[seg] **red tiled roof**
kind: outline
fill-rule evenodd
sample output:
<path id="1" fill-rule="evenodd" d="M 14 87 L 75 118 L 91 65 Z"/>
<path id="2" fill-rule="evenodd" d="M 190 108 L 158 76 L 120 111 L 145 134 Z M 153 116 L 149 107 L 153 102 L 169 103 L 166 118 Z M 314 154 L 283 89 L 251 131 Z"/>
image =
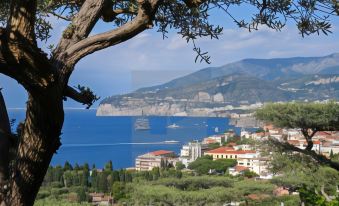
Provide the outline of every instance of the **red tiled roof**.
<path id="1" fill-rule="evenodd" d="M 241 166 L 237 165 L 236 167 L 235 165 L 235 169 L 237 172 L 246 171 L 244 170 L 248 170 L 250 169 L 244 166 Z"/>
<path id="2" fill-rule="evenodd" d="M 227 147 L 222 147 L 220 148 L 216 148 L 218 149 L 211 150 L 207 152 L 206 153 L 225 154 L 241 154 L 256 153 L 254 150 L 234 150 L 233 148 Z"/>
<path id="3" fill-rule="evenodd" d="M 159 151 L 154 151 L 149 154 L 151 154 L 157 156 L 168 154 L 175 153 L 173 151 L 161 150 L 157 150 Z"/>
<path id="4" fill-rule="evenodd" d="M 315 136 L 330 136 L 333 134 L 330 132 L 324 131 L 320 131 L 316 133 Z"/>
<path id="5" fill-rule="evenodd" d="M 234 151 L 234 148 L 232 147 L 222 147 L 215 149 L 214 149 L 206 152 L 209 153 L 223 153 L 227 151 Z"/>

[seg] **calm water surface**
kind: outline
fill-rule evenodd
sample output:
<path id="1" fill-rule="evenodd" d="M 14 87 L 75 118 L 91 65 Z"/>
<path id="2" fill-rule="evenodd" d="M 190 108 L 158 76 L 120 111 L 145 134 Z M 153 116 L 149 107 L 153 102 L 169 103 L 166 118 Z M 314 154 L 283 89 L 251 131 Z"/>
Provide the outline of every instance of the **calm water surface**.
<path id="1" fill-rule="evenodd" d="M 130 167 L 134 166 L 135 157 L 141 154 L 160 149 L 171 150 L 179 153 L 181 146 L 191 140 L 199 140 L 209 135 L 216 134 L 215 127 L 218 127 L 220 133 L 229 129 L 234 129 L 238 134 L 241 129 L 229 126 L 227 118 L 178 117 L 148 117 L 151 129 L 147 131 L 134 131 L 134 123 L 137 117 L 95 117 L 96 110 L 65 110 L 65 121 L 61 137 L 62 145 L 58 152 L 54 157 L 51 164 L 55 165 L 59 164 L 63 165 L 66 160 L 72 163 L 77 163 L 82 164 L 86 162 L 91 165 L 94 164 L 98 167 L 102 167 L 107 161 L 112 160 L 115 169 Z M 23 120 L 25 115 L 25 110 L 9 110 L 10 119 Z M 175 140 L 180 142 L 177 144 L 164 144 L 165 140 Z M 167 128 L 167 126 L 174 123 L 180 126 L 180 128 L 172 129 Z"/>

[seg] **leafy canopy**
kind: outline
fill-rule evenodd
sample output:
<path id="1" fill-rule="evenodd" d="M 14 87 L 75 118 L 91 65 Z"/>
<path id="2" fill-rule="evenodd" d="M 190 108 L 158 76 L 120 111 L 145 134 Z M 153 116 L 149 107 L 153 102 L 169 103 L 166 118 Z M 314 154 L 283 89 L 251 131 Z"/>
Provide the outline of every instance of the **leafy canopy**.
<path id="1" fill-rule="evenodd" d="M 201 61 L 210 62 L 210 58 L 206 52 L 202 52 L 196 45 L 195 40 L 200 37 L 218 38 L 222 33 L 223 28 L 219 25 L 214 25 L 211 21 L 214 10 L 219 10 L 232 20 L 238 26 L 249 30 L 250 31 L 259 29 L 259 25 L 265 25 L 270 28 L 279 31 L 285 26 L 288 20 L 292 20 L 296 25 L 302 36 L 320 32 L 327 34 L 331 32 L 330 16 L 335 16 L 339 14 L 339 4 L 337 1 L 323 0 L 264 0 L 260 1 L 244 0 L 170 0 L 166 1 L 159 1 L 158 6 L 149 28 L 155 27 L 157 31 L 161 33 L 165 39 L 169 30 L 173 29 L 185 39 L 192 42 L 193 49 L 197 54 L 196 62 L 200 58 Z M 42 41 L 46 41 L 51 35 L 52 26 L 51 21 L 52 17 L 71 22 L 80 10 L 86 0 L 38 0 L 35 25 L 36 38 Z M 107 0 L 104 5 L 102 18 L 103 22 L 109 22 L 113 24 L 113 28 L 119 27 L 136 18 L 138 11 L 138 0 L 133 0 L 129 1 L 125 0 L 119 1 L 111 0 Z M 0 24 L 5 26 L 10 15 L 10 0 L 2 0 L 0 3 Z M 252 12 L 247 17 L 243 14 L 239 16 L 234 9 L 240 5 Z M 65 30 L 64 36 L 68 34 Z M 53 50 L 53 45 L 49 48 Z M 72 28 L 71 24 L 68 28 Z"/>
<path id="2" fill-rule="evenodd" d="M 261 120 L 272 123 L 274 125 L 281 128 L 309 128 L 318 131 L 334 131 L 339 130 L 339 104 L 332 102 L 327 103 L 271 103 L 264 106 L 263 108 L 256 111 L 256 117 Z"/>

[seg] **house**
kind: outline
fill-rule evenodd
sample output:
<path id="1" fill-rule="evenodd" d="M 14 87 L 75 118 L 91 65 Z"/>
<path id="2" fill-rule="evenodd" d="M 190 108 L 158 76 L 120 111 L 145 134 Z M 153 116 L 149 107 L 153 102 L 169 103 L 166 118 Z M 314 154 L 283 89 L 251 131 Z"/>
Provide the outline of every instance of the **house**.
<path id="1" fill-rule="evenodd" d="M 239 175 L 244 174 L 245 171 L 248 170 L 249 170 L 249 168 L 242 166 L 237 165 L 237 166 L 229 168 L 228 171 L 230 175 L 235 176 Z"/>
<path id="2" fill-rule="evenodd" d="M 105 195 L 104 193 L 89 193 L 90 199 L 90 201 L 93 205 L 100 206 L 98 205 L 103 206 L 109 206 L 113 205 L 113 197 Z"/>
<path id="3" fill-rule="evenodd" d="M 210 136 L 206 138 L 204 138 L 202 143 L 205 144 L 219 143 L 221 146 L 224 141 L 225 143 L 225 136 L 223 135 L 212 135 L 214 136 Z"/>
<path id="4" fill-rule="evenodd" d="M 301 149 L 305 149 L 307 146 L 307 142 L 304 140 L 288 140 L 287 142 L 292 145 Z M 321 142 L 318 140 L 314 140 L 313 142 L 313 146 L 312 150 L 314 150 L 314 151 L 319 153 L 321 149 Z"/>
<path id="5" fill-rule="evenodd" d="M 249 134 L 251 133 L 242 128 L 241 130 L 240 137 L 243 138 L 243 137 L 247 139 L 250 138 L 251 135 Z"/>
<path id="6" fill-rule="evenodd" d="M 163 150 L 160 150 L 156 151 L 148 153 L 141 155 L 136 158 L 135 169 L 138 171 L 149 171 L 156 167 L 160 167 L 158 168 L 165 166 L 162 164 L 170 164 L 175 165 L 178 160 L 176 157 L 176 154 L 172 151 Z"/>
<path id="7" fill-rule="evenodd" d="M 228 131 L 224 133 L 224 141 L 227 141 L 229 139 L 227 138 L 233 137 L 237 136 L 236 135 L 235 131 L 231 129 L 229 130 Z"/>

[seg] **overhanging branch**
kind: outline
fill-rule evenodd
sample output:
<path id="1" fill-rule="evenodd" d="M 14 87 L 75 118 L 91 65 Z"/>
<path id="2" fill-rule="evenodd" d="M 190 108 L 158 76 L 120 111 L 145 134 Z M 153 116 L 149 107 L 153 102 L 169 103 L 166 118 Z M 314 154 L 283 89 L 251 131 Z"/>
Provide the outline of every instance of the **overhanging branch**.
<path id="1" fill-rule="evenodd" d="M 74 64 L 84 57 L 92 53 L 120 43 L 132 38 L 147 29 L 152 27 L 152 21 L 154 17 L 155 12 L 158 6 L 158 0 L 148 1 L 143 0 L 139 0 L 138 15 L 131 21 L 113 30 L 103 33 L 92 36 L 82 40 L 67 49 L 65 53 L 66 53 L 68 57 L 68 61 L 72 64 Z"/>
<path id="2" fill-rule="evenodd" d="M 313 150 L 301 149 L 290 144 L 286 142 L 281 142 L 277 140 L 273 139 L 271 139 L 270 142 L 280 149 L 284 151 L 292 151 L 296 152 L 309 156 L 319 163 L 320 164 L 326 165 L 330 167 L 339 171 L 339 162 L 334 162 L 322 155 L 318 154 L 314 151 Z"/>
<path id="3" fill-rule="evenodd" d="M 88 87 L 84 87 L 79 85 L 77 86 L 78 92 L 75 88 L 68 86 L 65 90 L 65 96 L 70 98 L 78 102 L 88 106 L 85 108 L 89 109 L 93 104 L 93 103 L 99 99 Z"/>

